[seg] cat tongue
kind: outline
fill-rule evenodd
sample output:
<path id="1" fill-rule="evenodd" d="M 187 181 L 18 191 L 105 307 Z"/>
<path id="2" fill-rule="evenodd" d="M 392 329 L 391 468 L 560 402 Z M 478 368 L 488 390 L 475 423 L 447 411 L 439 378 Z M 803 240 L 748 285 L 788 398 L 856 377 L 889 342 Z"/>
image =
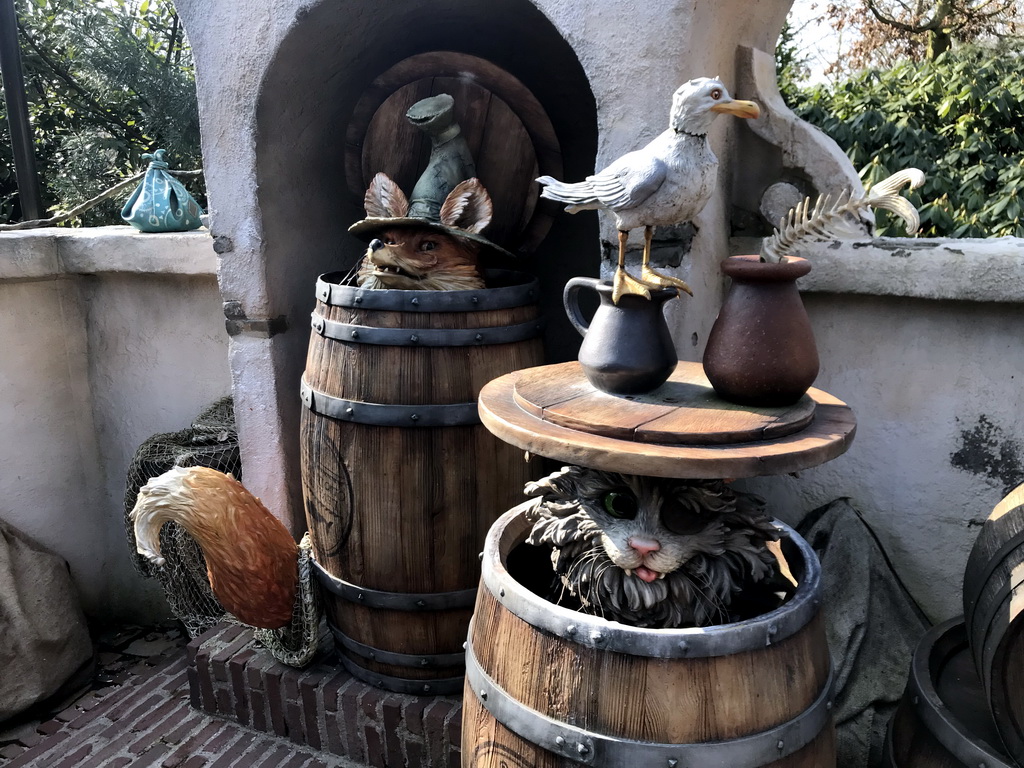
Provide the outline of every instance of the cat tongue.
<path id="1" fill-rule="evenodd" d="M 635 575 L 649 584 L 658 578 L 658 573 L 650 569 L 645 566 L 641 565 L 634 570 Z"/>

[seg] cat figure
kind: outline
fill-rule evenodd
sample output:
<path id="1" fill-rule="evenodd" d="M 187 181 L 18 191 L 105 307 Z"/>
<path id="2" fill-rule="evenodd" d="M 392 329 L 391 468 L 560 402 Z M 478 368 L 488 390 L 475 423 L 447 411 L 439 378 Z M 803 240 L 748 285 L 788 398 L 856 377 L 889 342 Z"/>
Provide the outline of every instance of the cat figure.
<path id="1" fill-rule="evenodd" d="M 762 498 L 735 490 L 720 480 L 689 481 L 618 474 L 570 466 L 526 486 L 526 494 L 540 499 L 526 514 L 533 524 L 527 543 L 548 548 L 556 577 L 548 598 L 560 605 L 634 626 L 653 628 L 701 627 L 750 618 L 778 607 L 795 586 L 783 575 L 789 571 L 777 558 L 779 531 L 766 513 Z"/>

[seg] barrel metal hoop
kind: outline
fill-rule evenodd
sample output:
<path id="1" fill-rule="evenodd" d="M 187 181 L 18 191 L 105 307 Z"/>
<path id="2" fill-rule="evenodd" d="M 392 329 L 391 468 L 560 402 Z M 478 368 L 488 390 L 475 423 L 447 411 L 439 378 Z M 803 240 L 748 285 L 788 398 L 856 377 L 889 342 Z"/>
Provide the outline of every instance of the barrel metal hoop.
<path id="1" fill-rule="evenodd" d="M 473 607 L 477 592 L 476 588 L 457 591 L 429 593 L 398 593 L 370 589 L 349 583 L 330 574 L 318 563 L 314 560 L 312 564 L 320 584 L 333 594 L 349 602 L 372 608 L 414 612 L 436 611 L 458 609 L 469 609 Z"/>
<path id="2" fill-rule="evenodd" d="M 581 645 L 638 656 L 657 658 L 689 658 L 722 656 L 767 647 L 794 635 L 810 623 L 820 608 L 820 568 L 817 557 L 808 543 L 787 525 L 776 520 L 774 524 L 799 550 L 804 562 L 796 593 L 781 607 L 755 618 L 723 625 L 677 629 L 652 629 L 632 627 L 558 606 L 536 595 L 513 578 L 504 567 L 484 569 L 482 582 L 494 598 L 512 613 L 533 626 Z M 496 525 L 490 529 L 485 545 L 485 560 L 495 563 L 504 526 Z M 540 502 L 534 498 L 516 508 L 523 509 Z"/>
<path id="3" fill-rule="evenodd" d="M 543 321 L 536 320 L 513 325 L 458 329 L 386 328 L 345 323 L 329 320 L 314 312 L 311 321 L 312 329 L 323 337 L 338 341 L 372 345 L 414 347 L 457 347 L 506 344 L 537 338 L 543 330 Z"/>
<path id="4" fill-rule="evenodd" d="M 587 730 L 554 719 L 522 704 L 507 693 L 481 668 L 470 643 L 466 653 L 466 680 L 481 704 L 503 725 L 521 737 L 543 749 L 582 764 L 599 766 L 668 765 L 691 766 L 727 766 L 731 768 L 756 768 L 772 763 L 798 751 L 814 740 L 829 721 L 832 697 L 833 675 L 831 665 L 828 679 L 817 699 L 809 708 L 791 720 L 765 731 L 731 740 L 681 744 L 658 743 L 619 738 Z"/>
<path id="5" fill-rule="evenodd" d="M 463 667 L 465 660 L 465 653 L 461 651 L 456 653 L 438 654 L 408 654 L 383 650 L 359 642 L 350 637 L 334 626 L 329 626 L 336 642 L 354 654 L 384 664 L 421 669 L 429 669 L 443 667 Z"/>
<path id="6" fill-rule="evenodd" d="M 327 305 L 373 310 L 412 312 L 460 312 L 498 310 L 530 305 L 536 303 L 540 293 L 538 280 L 523 273 L 510 270 L 485 270 L 484 275 L 488 282 L 520 283 L 493 288 L 470 290 L 442 291 L 379 289 L 364 289 L 354 285 L 341 285 L 346 273 L 341 272 L 324 274 L 318 278 L 316 286 L 316 297 Z"/>
<path id="7" fill-rule="evenodd" d="M 1024 529 L 1011 537 L 995 552 L 988 557 L 980 575 L 975 578 L 971 579 L 971 586 L 965 583 L 964 598 L 965 606 L 970 607 L 973 614 L 973 605 L 980 596 L 998 568 L 1003 565 L 1009 555 L 1024 544 Z M 970 573 L 971 559 L 969 558 L 966 573 Z M 970 625 L 967 630 L 972 631 Z"/>
<path id="8" fill-rule="evenodd" d="M 990 609 L 982 617 L 982 630 L 979 635 L 977 627 L 967 627 L 971 641 L 970 645 L 980 674 L 982 670 L 991 670 L 1004 635 L 1015 622 L 1024 621 L 1020 616 L 1011 621 L 1013 601 L 1024 585 L 1024 578 L 1018 576 L 1017 580 L 1002 584 L 993 596 Z M 991 675 L 985 675 L 982 680 L 988 700 L 992 701 L 993 695 Z M 979 614 L 975 611 L 973 615 L 976 619 Z"/>
<path id="9" fill-rule="evenodd" d="M 906 695 L 910 696 L 915 713 L 927 729 L 944 748 L 964 765 L 975 766 L 983 765 L 987 768 L 1012 768 L 1011 764 L 997 754 L 992 747 L 975 735 L 969 734 L 939 696 L 931 680 L 931 652 L 937 642 L 958 624 L 962 623 L 958 617 L 935 626 L 927 632 L 918 645 L 913 657 Z"/>
<path id="10" fill-rule="evenodd" d="M 413 695 L 449 695 L 456 694 L 462 691 L 464 683 L 464 676 L 448 678 L 420 680 L 401 678 L 380 674 L 361 667 L 343 654 L 338 654 L 338 658 L 347 671 L 354 677 L 373 686 L 394 692 Z"/>
<path id="11" fill-rule="evenodd" d="M 300 389 L 302 404 L 313 413 L 343 421 L 376 426 L 409 428 L 426 427 L 468 426 L 480 424 L 476 402 L 415 405 L 376 403 L 339 398 L 319 391 L 310 386 L 303 377 Z"/>

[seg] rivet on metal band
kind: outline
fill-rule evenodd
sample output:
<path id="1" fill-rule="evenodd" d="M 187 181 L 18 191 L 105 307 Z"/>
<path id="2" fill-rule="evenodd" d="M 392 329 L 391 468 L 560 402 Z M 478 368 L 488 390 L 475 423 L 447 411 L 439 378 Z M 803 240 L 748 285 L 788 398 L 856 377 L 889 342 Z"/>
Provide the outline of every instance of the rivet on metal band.
<path id="1" fill-rule="evenodd" d="M 966 738 L 966 730 L 938 695 L 932 680 L 931 658 L 936 645 L 941 642 L 955 642 L 959 639 L 966 646 L 966 631 L 961 619 L 952 619 L 930 629 L 921 640 L 913 657 L 907 689 L 917 716 L 927 729 L 946 750 L 965 766 L 976 766 L 983 763 L 990 768 L 1011 768 L 1011 764 L 1000 758 L 988 744 L 972 733 L 972 738 Z"/>
<path id="2" fill-rule="evenodd" d="M 768 730 L 730 740 L 682 744 L 655 743 L 619 738 L 586 730 L 554 719 L 515 700 L 481 668 L 470 643 L 466 653 L 466 678 L 471 689 L 480 693 L 481 705 L 504 726 L 526 740 L 544 749 L 583 764 L 597 766 L 671 765 L 680 763 L 687 766 L 728 766 L 732 768 L 758 768 L 797 752 L 815 739 L 829 721 L 830 713 L 826 705 L 832 697 L 833 676 L 832 670 L 817 699 L 803 712 L 791 720 Z"/>
<path id="3" fill-rule="evenodd" d="M 311 318 L 311 328 L 325 338 L 340 341 L 382 346 L 456 347 L 505 344 L 527 340 L 540 336 L 544 326 L 540 319 L 513 325 L 458 329 L 390 328 L 343 323 L 329 320 L 314 312 Z"/>
<path id="4" fill-rule="evenodd" d="M 413 679 L 401 678 L 377 673 L 362 667 L 343 654 L 339 653 L 338 658 L 347 671 L 354 677 L 376 687 L 395 692 L 413 695 L 449 695 L 456 694 L 462 691 L 464 680 L 463 676 L 439 679 Z"/>
<path id="5" fill-rule="evenodd" d="M 581 613 L 555 605 L 539 597 L 520 583 L 504 568 L 483 568 L 482 584 L 507 610 L 529 624 L 557 636 L 570 637 L 577 643 L 600 649 L 654 658 L 690 658 L 720 656 L 762 648 L 779 643 L 803 629 L 819 611 L 816 601 L 820 593 L 820 564 L 811 547 L 789 527 L 776 521 L 781 534 L 796 548 L 790 562 L 799 581 L 797 592 L 778 609 L 752 619 L 719 626 L 665 630 L 623 627 L 599 617 Z M 505 529 L 500 521 L 490 529 L 485 544 L 485 562 L 496 561 Z M 539 501 L 533 498 L 515 509 L 524 510 Z"/>
<path id="6" fill-rule="evenodd" d="M 311 387 L 303 377 L 300 388 L 301 401 L 306 408 L 316 414 L 344 421 L 377 426 L 400 427 L 434 427 L 475 425 L 480 423 L 476 402 L 414 405 L 375 403 L 343 399 L 319 391 Z"/>
<path id="7" fill-rule="evenodd" d="M 357 655 L 381 663 L 398 666 L 415 668 L 464 667 L 465 655 L 464 651 L 442 654 L 409 654 L 383 650 L 359 642 L 350 637 L 334 626 L 329 626 L 336 643 Z"/>
<path id="8" fill-rule="evenodd" d="M 398 593 L 369 589 L 344 581 L 330 574 L 318 563 L 314 560 L 312 564 L 314 573 L 321 585 L 335 595 L 347 601 L 373 608 L 416 612 L 472 608 L 476 598 L 477 588 L 457 591 L 430 593 Z"/>
<path id="9" fill-rule="evenodd" d="M 341 285 L 346 273 L 338 272 L 321 275 L 317 281 L 316 294 L 318 299 L 331 306 L 353 306 L 358 305 L 360 309 L 394 311 L 429 312 L 455 312 L 506 309 L 532 304 L 537 293 L 538 280 L 524 273 L 511 270 L 485 270 L 484 276 L 487 283 L 498 287 L 470 290 L 448 291 L 417 291 L 392 289 L 384 290 L 364 289 L 354 285 Z"/>

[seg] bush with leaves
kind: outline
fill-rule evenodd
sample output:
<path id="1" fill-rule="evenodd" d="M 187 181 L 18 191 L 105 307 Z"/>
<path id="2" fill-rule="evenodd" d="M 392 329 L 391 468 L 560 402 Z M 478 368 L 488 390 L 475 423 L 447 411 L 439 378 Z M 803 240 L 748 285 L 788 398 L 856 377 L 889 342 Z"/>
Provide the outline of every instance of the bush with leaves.
<path id="1" fill-rule="evenodd" d="M 199 122 L 191 54 L 180 23 L 169 0 L 16 0 L 22 61 L 36 159 L 43 188 L 44 204 L 53 210 L 67 210 L 147 167 L 140 155 L 158 148 L 167 148 L 172 168 L 194 169 L 201 166 Z M 0 142 L 0 222 L 20 217 L 9 142 Z M 122 223 L 118 213 L 128 193 L 82 215 L 82 224 Z M 203 204 L 200 191 L 190 189 Z M 0 117 L 7 119 L 0 104 Z"/>
<path id="2" fill-rule="evenodd" d="M 933 62 L 904 62 L 889 70 L 866 70 L 838 84 L 805 90 L 789 87 L 784 95 L 796 114 L 825 131 L 844 149 L 866 183 L 874 183 L 903 168 L 916 167 L 926 172 L 926 184 L 908 196 L 921 212 L 921 235 L 931 237 L 1024 237 L 1024 137 L 1020 130 L 1024 101 L 1024 57 L 1004 50 L 968 48 L 946 53 Z M 879 235 L 900 235 L 899 223 L 880 215 Z"/>

